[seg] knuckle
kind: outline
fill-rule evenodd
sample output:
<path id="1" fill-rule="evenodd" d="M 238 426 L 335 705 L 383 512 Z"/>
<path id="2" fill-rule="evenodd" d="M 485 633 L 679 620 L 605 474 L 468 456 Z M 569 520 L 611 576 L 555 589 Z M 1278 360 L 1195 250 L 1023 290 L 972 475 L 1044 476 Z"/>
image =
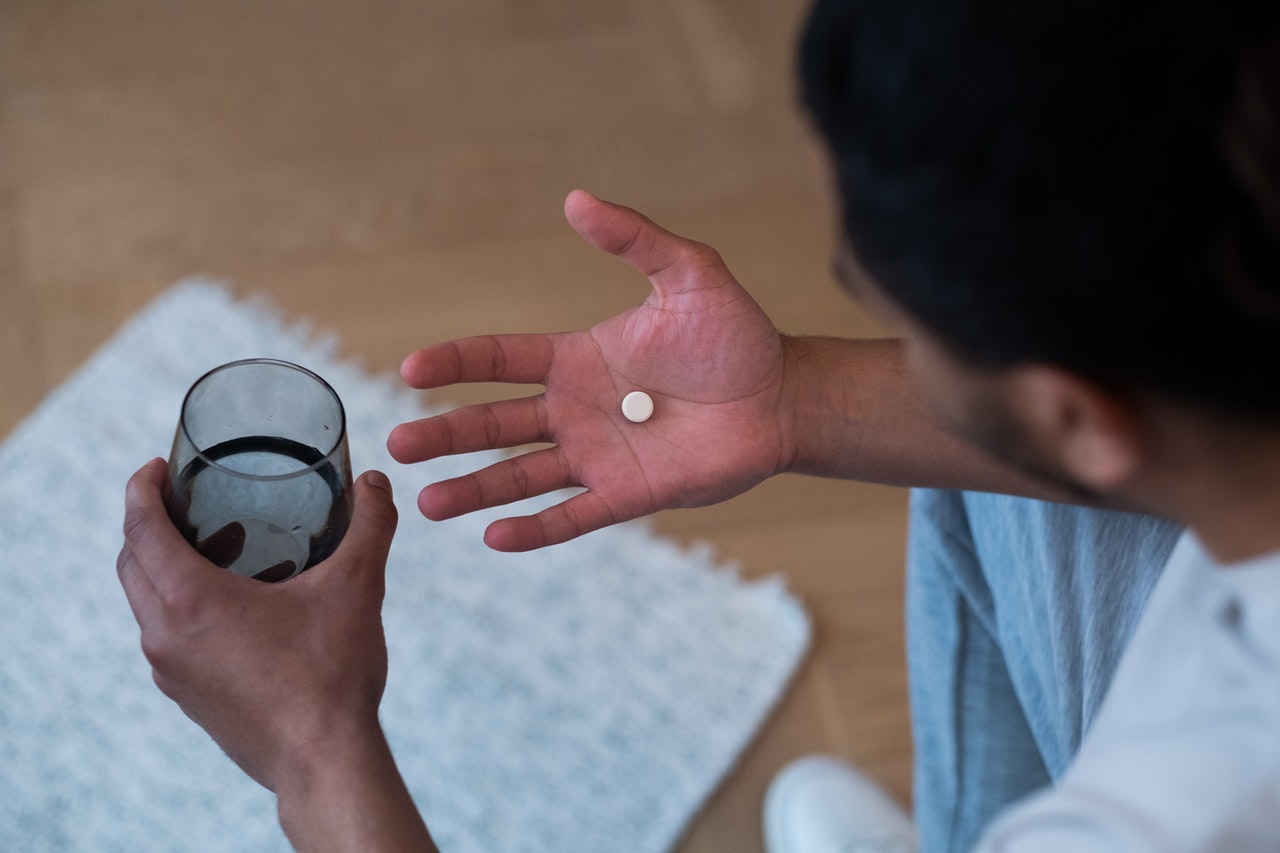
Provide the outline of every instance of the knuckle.
<path id="1" fill-rule="evenodd" d="M 431 419 L 426 422 L 435 428 L 436 433 L 439 437 L 440 448 L 437 455 L 452 455 L 458 452 L 461 445 L 458 435 L 459 431 L 454 423 L 454 419 L 448 416 L 442 416 L 438 419 Z"/>
<path id="2" fill-rule="evenodd" d="M 153 681 L 161 693 L 168 698 L 177 702 L 179 695 L 177 688 L 165 674 L 159 670 L 153 669 L 152 675 Z"/>
<path id="3" fill-rule="evenodd" d="M 216 610 L 206 593 L 201 593 L 188 584 L 178 584 L 156 590 L 161 606 L 161 621 L 157 624 L 157 628 L 163 628 L 161 635 L 171 639 L 184 630 L 197 630 Z"/>
<path id="4" fill-rule="evenodd" d="M 379 500 L 369 502 L 365 510 L 372 523 L 381 527 L 394 527 L 398 522 L 398 510 L 393 500 Z"/>
<path id="5" fill-rule="evenodd" d="M 141 649 L 145 658 L 157 674 L 167 671 L 170 664 L 176 657 L 170 632 L 152 627 L 143 630 L 141 638 Z"/>
<path id="6" fill-rule="evenodd" d="M 537 397 L 534 403 L 534 414 L 537 427 L 537 435 L 540 440 L 551 440 L 553 433 L 545 393 Z"/>
<path id="7" fill-rule="evenodd" d="M 126 572 L 135 559 L 132 551 L 126 542 L 119 552 L 117 557 L 116 564 L 117 575 L 123 577 Z"/>
<path id="8" fill-rule="evenodd" d="M 502 430 L 502 422 L 495 412 L 492 407 L 487 406 L 482 410 L 483 422 L 482 429 L 485 439 L 489 446 L 499 446 L 501 440 Z"/>
<path id="9" fill-rule="evenodd" d="M 205 616 L 205 606 L 197 597 L 183 593 L 171 593 L 164 596 L 168 618 L 177 624 L 195 625 Z"/>
<path id="10" fill-rule="evenodd" d="M 513 493 L 518 496 L 528 496 L 530 489 L 530 477 L 528 472 L 525 468 L 522 457 L 510 462 L 506 467 L 507 472 Z"/>
<path id="11" fill-rule="evenodd" d="M 486 490 L 483 482 L 477 474 L 472 473 L 463 476 L 456 481 L 459 486 L 470 493 L 470 501 L 466 504 L 474 508 L 483 507 L 486 494 Z"/>
<path id="12" fill-rule="evenodd" d="M 491 372 L 493 376 L 497 377 L 505 374 L 507 361 L 506 352 L 501 340 L 496 336 L 487 336 L 487 342 L 490 348 L 491 366 Z"/>
<path id="13" fill-rule="evenodd" d="M 135 511 L 126 513 L 123 524 L 123 532 L 126 543 L 134 543 L 147 539 L 153 527 L 153 520 L 151 514 Z"/>
<path id="14" fill-rule="evenodd" d="M 562 449 L 557 447 L 554 458 L 559 468 L 559 481 L 565 483 L 577 483 L 578 479 L 568 456 Z"/>
<path id="15" fill-rule="evenodd" d="M 723 261 L 719 252 L 712 246 L 698 242 L 691 242 L 686 248 L 686 258 L 694 265 L 698 267 L 712 267 L 723 266 Z"/>

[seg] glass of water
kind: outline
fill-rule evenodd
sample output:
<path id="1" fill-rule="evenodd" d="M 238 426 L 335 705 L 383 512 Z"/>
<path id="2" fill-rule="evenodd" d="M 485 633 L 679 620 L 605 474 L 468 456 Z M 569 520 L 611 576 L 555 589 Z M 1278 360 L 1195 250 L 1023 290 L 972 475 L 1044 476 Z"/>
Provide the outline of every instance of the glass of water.
<path id="1" fill-rule="evenodd" d="M 169 463 L 170 487 L 166 494 L 169 515 L 188 541 L 208 560 L 239 574 L 270 582 L 286 580 L 330 556 L 344 535 L 351 519 L 350 497 L 352 482 L 343 405 L 330 385 L 314 373 L 298 365 L 271 359 L 249 359 L 226 364 L 209 371 L 192 386 L 184 399 Z"/>

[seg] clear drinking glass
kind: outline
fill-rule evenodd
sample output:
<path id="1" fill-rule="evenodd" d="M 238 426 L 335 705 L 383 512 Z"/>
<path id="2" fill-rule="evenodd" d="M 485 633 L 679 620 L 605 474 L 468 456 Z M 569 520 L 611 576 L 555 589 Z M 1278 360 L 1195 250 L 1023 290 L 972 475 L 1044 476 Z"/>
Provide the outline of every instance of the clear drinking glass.
<path id="1" fill-rule="evenodd" d="M 351 471 L 342 403 L 328 383 L 306 368 L 275 359 L 249 359 L 218 366 L 196 382 L 184 399 L 169 464 L 171 490 L 166 496 L 170 516 L 188 541 L 209 560 L 238 574 L 273 582 L 287 579 L 329 557 L 345 533 L 351 519 Z"/>

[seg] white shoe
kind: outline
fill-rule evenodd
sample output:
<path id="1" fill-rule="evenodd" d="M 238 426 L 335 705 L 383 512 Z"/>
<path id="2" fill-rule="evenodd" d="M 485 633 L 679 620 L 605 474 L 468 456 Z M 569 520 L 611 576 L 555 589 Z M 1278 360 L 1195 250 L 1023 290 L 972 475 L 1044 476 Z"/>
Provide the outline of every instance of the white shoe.
<path id="1" fill-rule="evenodd" d="M 796 760 L 779 772 L 770 785 L 764 805 L 765 842 L 768 853 L 914 853 L 917 845 L 913 825 L 907 814 L 878 786 L 846 762 L 833 757 L 815 755 Z"/>

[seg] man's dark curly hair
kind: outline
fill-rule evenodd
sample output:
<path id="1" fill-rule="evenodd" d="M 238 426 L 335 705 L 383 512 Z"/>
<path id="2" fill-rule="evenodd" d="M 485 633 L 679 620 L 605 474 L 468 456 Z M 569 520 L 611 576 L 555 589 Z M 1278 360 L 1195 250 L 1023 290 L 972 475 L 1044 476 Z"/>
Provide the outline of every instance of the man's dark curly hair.
<path id="1" fill-rule="evenodd" d="M 799 60 L 803 103 L 833 156 L 844 229 L 861 262 L 887 295 L 962 358 L 978 366 L 1003 367 L 1032 362 L 1055 364 L 1119 388 L 1141 389 L 1202 407 L 1272 421 L 1280 417 L 1280 38 L 1276 38 L 1279 3 L 1235 0 L 1082 0 L 1049 4 L 1025 0 L 817 0 L 802 34 Z"/>

